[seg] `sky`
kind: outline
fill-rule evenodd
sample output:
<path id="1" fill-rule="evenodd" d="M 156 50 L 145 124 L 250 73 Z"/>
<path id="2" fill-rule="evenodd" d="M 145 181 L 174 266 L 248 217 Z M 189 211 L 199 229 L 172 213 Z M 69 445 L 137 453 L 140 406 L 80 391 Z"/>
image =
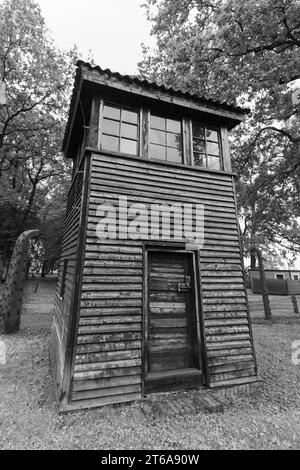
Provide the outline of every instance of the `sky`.
<path id="1" fill-rule="evenodd" d="M 141 43 L 154 43 L 154 39 L 149 37 L 151 26 L 146 17 L 145 9 L 141 7 L 143 0 L 35 0 L 41 7 L 42 14 L 56 44 L 59 48 L 69 48 L 76 44 L 81 52 L 83 60 L 87 60 L 89 50 L 91 50 L 95 63 L 102 68 L 109 68 L 122 74 L 135 74 L 137 70 L 137 63 L 142 59 L 141 48 Z"/>

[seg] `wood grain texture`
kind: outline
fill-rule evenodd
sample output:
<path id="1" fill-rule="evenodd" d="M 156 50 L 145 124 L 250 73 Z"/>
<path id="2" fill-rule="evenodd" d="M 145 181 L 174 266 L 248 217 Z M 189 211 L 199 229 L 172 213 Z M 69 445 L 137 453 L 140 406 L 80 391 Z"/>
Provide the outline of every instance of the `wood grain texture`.
<path id="1" fill-rule="evenodd" d="M 255 375 L 252 343 L 247 316 L 233 187 L 230 175 L 196 171 L 191 168 L 179 168 L 96 153 L 92 156 L 92 174 L 89 199 L 89 210 L 82 284 L 79 325 L 73 374 L 72 401 L 75 407 L 93 406 L 97 403 L 117 403 L 141 397 L 142 383 L 142 360 L 143 254 L 143 243 L 150 240 L 98 240 L 96 229 L 99 219 L 96 213 L 98 205 L 106 201 L 112 204 L 118 204 L 119 196 L 128 196 L 128 203 L 142 203 L 149 207 L 151 203 L 193 203 L 204 204 L 205 243 L 197 255 L 201 272 L 201 300 L 207 361 L 208 383 L 215 387 L 228 381 L 252 379 Z M 187 363 L 185 306 L 176 286 L 185 279 L 178 260 L 162 270 L 159 264 L 154 262 L 149 280 L 150 324 L 153 334 L 151 341 L 153 362 L 161 365 L 163 358 L 166 368 L 176 367 L 184 371 Z M 186 386 L 200 386 L 203 380 L 197 376 L 188 376 Z M 66 239 L 66 250 L 72 250 L 77 236 L 69 234 Z M 185 379 L 180 379 L 172 385 L 180 388 Z M 164 382 L 166 390 L 171 385 L 169 379 Z M 67 281 L 72 283 L 72 270 Z M 69 228 L 75 226 L 69 221 Z M 149 387 L 155 389 L 155 383 Z"/>

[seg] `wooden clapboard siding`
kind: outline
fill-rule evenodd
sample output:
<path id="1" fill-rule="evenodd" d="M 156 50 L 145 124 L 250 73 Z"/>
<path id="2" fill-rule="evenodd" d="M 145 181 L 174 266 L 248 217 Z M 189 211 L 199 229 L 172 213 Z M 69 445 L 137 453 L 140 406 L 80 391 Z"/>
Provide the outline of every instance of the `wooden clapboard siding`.
<path id="1" fill-rule="evenodd" d="M 59 387 L 62 383 L 65 361 L 65 357 L 67 345 L 68 329 L 70 312 L 72 301 L 75 272 L 78 254 L 78 244 L 80 224 L 80 215 L 82 208 L 83 180 L 83 167 L 82 165 L 75 177 L 69 192 L 66 213 L 59 273 L 54 308 L 53 324 L 50 345 L 50 354 L 56 381 Z M 60 295 L 65 258 L 67 261 L 67 267 L 65 281 L 65 289 L 63 299 Z"/>
<path id="2" fill-rule="evenodd" d="M 161 204 L 185 203 L 204 204 L 205 243 L 199 254 L 199 262 L 201 269 L 201 302 L 207 363 L 208 383 L 212 387 L 247 379 L 251 380 L 255 374 L 253 347 L 250 333 L 243 279 L 232 175 L 196 171 L 191 168 L 180 168 L 99 153 L 93 153 L 84 264 L 83 269 L 78 330 L 75 349 L 71 402 L 71 406 L 80 408 L 135 400 L 141 396 L 142 386 L 142 326 L 143 280 L 143 240 L 98 240 L 96 232 L 98 219 L 96 215 L 97 207 L 106 201 L 117 205 L 119 196 L 127 196 L 128 203 Z M 163 345 L 155 344 L 158 354 Z"/>
<path id="3" fill-rule="evenodd" d="M 121 245 L 114 240 L 101 243 L 96 237 L 87 235 L 85 258 L 82 283 L 81 304 L 77 341 L 75 352 L 75 360 L 72 393 L 72 401 L 80 406 L 86 400 L 91 400 L 98 405 L 136 400 L 141 397 L 142 316 L 143 250 L 139 242 L 125 241 Z"/>

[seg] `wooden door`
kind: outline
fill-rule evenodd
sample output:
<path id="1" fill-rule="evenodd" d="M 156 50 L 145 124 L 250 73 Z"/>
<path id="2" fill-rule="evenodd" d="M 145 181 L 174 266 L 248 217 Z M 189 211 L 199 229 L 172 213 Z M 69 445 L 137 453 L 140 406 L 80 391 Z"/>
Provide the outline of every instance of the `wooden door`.
<path id="1" fill-rule="evenodd" d="M 148 307 L 146 353 L 145 391 L 167 390 L 185 388 L 200 384 L 200 362 L 197 329 L 195 295 L 195 285 L 193 271 L 193 260 L 192 255 L 179 252 L 149 251 L 148 256 Z"/>

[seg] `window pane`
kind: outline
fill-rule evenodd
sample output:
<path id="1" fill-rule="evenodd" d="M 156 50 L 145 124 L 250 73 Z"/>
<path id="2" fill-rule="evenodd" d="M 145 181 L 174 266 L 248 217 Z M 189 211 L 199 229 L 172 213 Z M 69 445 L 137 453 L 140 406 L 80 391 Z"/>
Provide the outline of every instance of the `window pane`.
<path id="1" fill-rule="evenodd" d="M 206 167 L 206 156 L 202 154 L 194 153 L 194 165 L 205 167 Z"/>
<path id="2" fill-rule="evenodd" d="M 207 129 L 207 139 L 210 140 L 215 141 L 213 142 L 218 142 L 218 132 L 215 130 L 211 129 Z"/>
<path id="3" fill-rule="evenodd" d="M 165 145 L 166 133 L 162 131 L 156 130 L 151 129 L 150 135 L 150 139 L 151 143 L 155 143 L 161 145 Z"/>
<path id="4" fill-rule="evenodd" d="M 167 131 L 177 133 L 181 133 L 181 121 L 169 119 L 167 119 Z"/>
<path id="5" fill-rule="evenodd" d="M 203 140 L 198 139 L 193 141 L 193 148 L 194 152 L 198 152 L 205 153 L 205 141 Z"/>
<path id="6" fill-rule="evenodd" d="M 151 144 L 153 145 L 150 145 L 150 158 L 154 158 L 162 160 L 165 160 L 166 158 L 166 148 L 163 146 L 155 145 Z"/>
<path id="7" fill-rule="evenodd" d="M 201 138 L 204 139 L 205 137 L 205 127 L 203 126 L 193 125 L 192 127 L 192 131 L 193 137 Z"/>
<path id="8" fill-rule="evenodd" d="M 120 109 L 119 107 L 115 107 L 107 105 L 104 105 L 104 117 L 106 117 L 117 120 L 120 120 Z"/>
<path id="9" fill-rule="evenodd" d="M 220 158 L 218 157 L 208 156 L 208 168 L 217 169 L 221 169 L 221 165 Z"/>
<path id="10" fill-rule="evenodd" d="M 182 146 L 181 134 L 175 134 L 167 133 L 167 145 L 173 147 L 177 148 L 177 149 L 181 150 Z"/>
<path id="11" fill-rule="evenodd" d="M 163 118 L 156 116 L 152 115 L 151 118 L 151 127 L 157 129 L 165 130 L 165 118 Z"/>
<path id="12" fill-rule="evenodd" d="M 102 135 L 102 148 L 105 149 L 114 151 L 118 152 L 119 150 L 119 138 L 105 135 Z"/>
<path id="13" fill-rule="evenodd" d="M 138 122 L 138 114 L 137 112 L 123 109 L 122 114 L 122 121 L 125 122 L 135 124 L 139 123 Z"/>
<path id="14" fill-rule="evenodd" d="M 134 125 L 122 123 L 121 128 L 121 135 L 122 137 L 126 137 L 137 140 L 137 129 L 138 129 L 136 125 Z"/>
<path id="15" fill-rule="evenodd" d="M 219 144 L 217 143 L 211 142 L 207 142 L 207 153 L 210 154 L 215 155 L 219 155 L 220 153 L 219 148 Z"/>
<path id="16" fill-rule="evenodd" d="M 167 161 L 169 161 L 177 163 L 182 163 L 182 154 L 180 150 L 173 148 L 167 148 Z"/>
<path id="17" fill-rule="evenodd" d="M 103 133 L 108 134 L 119 136 L 119 127 L 120 125 L 118 121 L 114 121 L 107 119 L 103 119 Z"/>
<path id="18" fill-rule="evenodd" d="M 121 152 L 133 155 L 137 155 L 137 142 L 135 141 L 121 138 L 120 151 Z"/>

